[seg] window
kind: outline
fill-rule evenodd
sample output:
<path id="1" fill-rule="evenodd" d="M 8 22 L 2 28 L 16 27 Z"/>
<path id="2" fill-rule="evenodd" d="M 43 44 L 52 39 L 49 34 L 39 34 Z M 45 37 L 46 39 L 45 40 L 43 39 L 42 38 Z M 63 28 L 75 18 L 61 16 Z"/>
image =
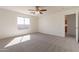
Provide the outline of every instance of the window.
<path id="1" fill-rule="evenodd" d="M 30 18 L 18 17 L 17 16 L 17 21 L 18 29 L 28 29 L 30 26 Z"/>

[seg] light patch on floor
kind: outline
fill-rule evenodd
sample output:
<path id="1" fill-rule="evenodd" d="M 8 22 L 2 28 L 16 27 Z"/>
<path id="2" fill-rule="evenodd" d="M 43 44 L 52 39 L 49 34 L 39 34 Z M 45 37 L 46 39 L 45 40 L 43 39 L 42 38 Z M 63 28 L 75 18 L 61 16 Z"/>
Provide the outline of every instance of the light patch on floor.
<path id="1" fill-rule="evenodd" d="M 13 39 L 10 43 L 7 44 L 4 48 L 12 46 L 23 42 L 30 40 L 30 35 L 26 35 L 26 36 L 17 37 Z"/>

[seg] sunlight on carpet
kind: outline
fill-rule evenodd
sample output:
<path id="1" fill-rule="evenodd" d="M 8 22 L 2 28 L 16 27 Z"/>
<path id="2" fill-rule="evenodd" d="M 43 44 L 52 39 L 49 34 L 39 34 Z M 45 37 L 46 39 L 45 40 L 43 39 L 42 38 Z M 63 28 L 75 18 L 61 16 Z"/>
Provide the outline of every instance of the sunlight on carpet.
<path id="1" fill-rule="evenodd" d="M 3 48 L 6 48 L 17 44 L 30 40 L 30 35 L 26 35 L 26 36 L 17 37 L 15 38 L 8 44 Z"/>

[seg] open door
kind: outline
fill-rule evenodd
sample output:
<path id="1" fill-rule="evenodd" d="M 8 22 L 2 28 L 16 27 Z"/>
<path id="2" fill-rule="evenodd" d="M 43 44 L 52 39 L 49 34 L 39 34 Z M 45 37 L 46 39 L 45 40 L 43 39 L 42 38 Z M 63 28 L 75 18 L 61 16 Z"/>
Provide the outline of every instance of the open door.
<path id="1" fill-rule="evenodd" d="M 75 11 L 77 12 L 73 14 L 75 14 L 75 24 L 74 31 L 75 29 L 74 35 L 75 33 L 76 42 L 78 42 L 79 44 L 79 11 Z M 65 38 L 68 34 L 68 30 L 69 24 L 68 23 L 68 19 L 67 18 L 71 15 L 65 15 Z M 73 24 L 71 20 L 70 22 Z M 74 19 L 71 17 L 70 17 L 70 18 Z M 69 31 L 70 31 L 70 30 L 69 29 Z"/>
<path id="2" fill-rule="evenodd" d="M 65 15 L 65 37 L 69 38 L 76 39 L 76 14 L 68 14 L 70 15 Z"/>

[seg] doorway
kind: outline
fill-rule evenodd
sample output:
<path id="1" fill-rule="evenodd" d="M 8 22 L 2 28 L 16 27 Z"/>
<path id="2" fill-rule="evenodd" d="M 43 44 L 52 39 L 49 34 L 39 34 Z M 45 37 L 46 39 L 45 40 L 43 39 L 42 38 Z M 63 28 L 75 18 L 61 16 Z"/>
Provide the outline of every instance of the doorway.
<path id="1" fill-rule="evenodd" d="M 71 37 L 76 39 L 76 14 L 72 14 L 68 15 L 65 15 L 65 37 Z"/>

